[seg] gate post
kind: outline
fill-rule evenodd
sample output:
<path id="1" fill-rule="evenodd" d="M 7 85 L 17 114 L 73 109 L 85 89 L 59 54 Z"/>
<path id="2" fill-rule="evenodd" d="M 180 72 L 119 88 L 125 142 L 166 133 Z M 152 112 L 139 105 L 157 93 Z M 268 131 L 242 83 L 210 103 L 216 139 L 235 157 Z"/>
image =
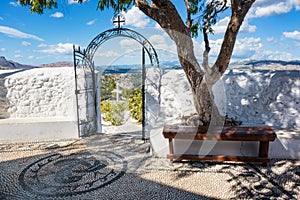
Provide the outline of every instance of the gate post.
<path id="1" fill-rule="evenodd" d="M 101 82 L 101 74 L 97 72 L 96 74 L 95 72 L 96 86 L 96 112 L 97 120 L 96 118 L 97 128 L 96 132 L 98 133 L 102 133 L 101 116 L 101 111 L 100 107 L 101 103 L 101 90 L 100 86 Z"/>

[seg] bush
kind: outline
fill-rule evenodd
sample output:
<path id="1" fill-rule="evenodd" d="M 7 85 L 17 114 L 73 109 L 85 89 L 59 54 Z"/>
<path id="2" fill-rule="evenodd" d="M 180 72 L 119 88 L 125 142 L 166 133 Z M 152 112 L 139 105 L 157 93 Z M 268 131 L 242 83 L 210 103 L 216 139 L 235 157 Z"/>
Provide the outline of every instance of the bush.
<path id="1" fill-rule="evenodd" d="M 105 75 L 101 77 L 101 98 L 102 100 L 106 100 L 112 98 L 113 96 L 113 92 L 112 92 L 115 88 L 116 90 L 116 84 L 114 76 L 110 75 Z"/>
<path id="2" fill-rule="evenodd" d="M 139 122 L 141 123 L 142 121 L 142 113 L 143 107 L 142 96 L 142 92 L 141 88 L 137 88 L 139 89 L 134 90 L 132 94 L 131 94 L 129 98 L 127 98 L 127 104 L 130 111 L 130 113 L 131 117 L 135 119 Z"/>
<path id="3" fill-rule="evenodd" d="M 103 120 L 108 121 L 112 123 L 112 125 L 118 126 L 122 124 L 125 120 L 124 118 L 125 112 L 127 107 L 125 102 L 120 102 L 112 103 L 112 102 L 108 100 L 106 101 L 102 101 L 100 107 L 103 114 Z"/>

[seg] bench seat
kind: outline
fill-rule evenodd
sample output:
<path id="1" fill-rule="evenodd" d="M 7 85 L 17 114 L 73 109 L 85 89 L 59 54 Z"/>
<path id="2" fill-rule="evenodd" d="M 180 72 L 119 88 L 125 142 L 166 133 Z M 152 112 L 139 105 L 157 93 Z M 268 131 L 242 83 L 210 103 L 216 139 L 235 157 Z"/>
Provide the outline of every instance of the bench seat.
<path id="1" fill-rule="evenodd" d="M 269 142 L 274 141 L 276 138 L 276 134 L 272 128 L 268 126 L 252 127 L 239 126 L 231 127 L 224 127 L 217 129 L 209 130 L 208 134 L 208 127 L 202 126 L 197 127 L 193 126 L 166 125 L 163 130 L 163 136 L 169 140 L 169 153 L 166 157 L 172 161 L 185 160 L 203 160 L 226 161 L 253 162 L 261 162 L 264 166 L 271 160 L 268 158 Z M 194 140 L 208 140 L 231 141 L 259 141 L 259 152 L 256 157 L 242 156 L 210 155 L 200 156 L 202 155 L 192 155 L 186 154 L 178 155 L 174 154 L 173 139 Z M 223 153 L 226 153 L 225 149 Z"/>

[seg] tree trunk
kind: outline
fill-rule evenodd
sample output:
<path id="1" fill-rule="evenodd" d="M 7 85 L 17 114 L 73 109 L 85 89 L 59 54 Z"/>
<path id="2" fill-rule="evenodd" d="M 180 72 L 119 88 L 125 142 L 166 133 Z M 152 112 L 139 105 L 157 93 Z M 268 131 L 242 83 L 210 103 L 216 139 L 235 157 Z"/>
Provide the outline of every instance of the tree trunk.
<path id="1" fill-rule="evenodd" d="M 211 67 L 208 66 L 208 60 L 206 64 L 204 63 L 201 68 L 194 54 L 193 42 L 191 37 L 191 33 L 189 29 L 185 24 L 173 4 L 170 0 L 152 0 L 151 5 L 145 0 L 135 0 L 135 3 L 138 8 L 148 16 L 157 22 L 176 44 L 177 48 L 178 57 L 181 65 L 184 70 L 191 87 L 194 98 L 194 104 L 199 117 L 200 122 L 204 125 L 212 124 L 215 125 L 221 125 L 224 123 L 225 117 L 221 116 L 215 103 L 212 90 L 212 86 L 221 78 L 228 66 L 231 57 L 238 32 L 241 25 L 248 11 L 255 0 L 231 0 L 232 15 L 226 31 L 219 55 L 215 64 Z M 208 59 L 208 55 L 208 52 L 204 52 L 203 60 Z"/>

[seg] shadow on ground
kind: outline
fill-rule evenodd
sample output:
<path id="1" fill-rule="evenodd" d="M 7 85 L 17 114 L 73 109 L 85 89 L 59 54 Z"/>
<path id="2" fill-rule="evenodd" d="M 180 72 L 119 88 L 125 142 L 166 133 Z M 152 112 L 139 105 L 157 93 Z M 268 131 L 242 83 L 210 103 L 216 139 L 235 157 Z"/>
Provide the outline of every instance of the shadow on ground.
<path id="1" fill-rule="evenodd" d="M 272 160 L 271 164 L 265 168 L 258 165 L 224 162 L 220 163 L 212 162 L 188 162 L 170 163 L 167 159 L 151 157 L 149 152 L 150 144 L 127 134 L 93 136 L 79 140 L 38 142 L 0 145 L 0 199 L 300 199 L 299 185 L 300 171 L 300 162 L 295 160 Z"/>

